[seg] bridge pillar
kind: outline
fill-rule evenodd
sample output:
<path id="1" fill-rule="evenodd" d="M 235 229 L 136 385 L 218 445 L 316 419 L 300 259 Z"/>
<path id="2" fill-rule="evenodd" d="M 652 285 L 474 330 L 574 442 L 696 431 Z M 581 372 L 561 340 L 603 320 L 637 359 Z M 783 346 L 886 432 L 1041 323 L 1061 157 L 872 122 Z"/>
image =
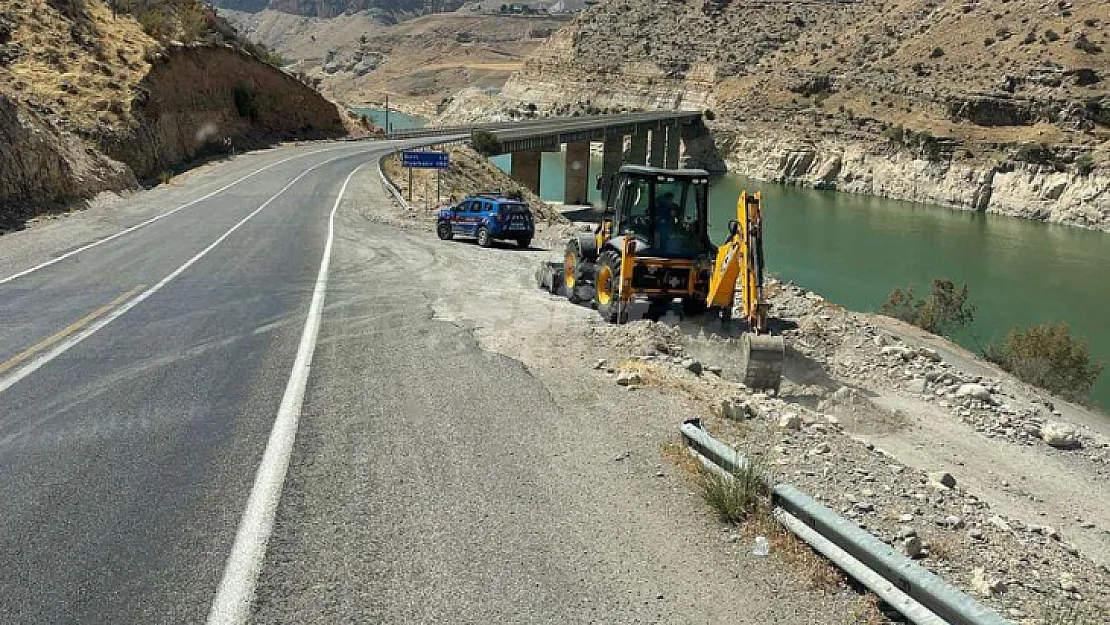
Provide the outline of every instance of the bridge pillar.
<path id="1" fill-rule="evenodd" d="M 604 201 L 608 202 L 609 196 L 609 188 L 616 176 L 620 168 L 623 155 L 624 135 L 618 134 L 613 134 L 604 136 L 603 147 L 602 178 L 602 197 Z"/>
<path id="2" fill-rule="evenodd" d="M 648 137 L 648 128 L 638 125 L 635 132 L 632 136 L 628 163 L 636 165 L 645 165 L 647 161 Z"/>
<path id="3" fill-rule="evenodd" d="M 542 152 L 538 150 L 525 150 L 511 153 L 511 178 L 535 193 L 539 194 L 540 186 L 541 160 Z"/>
<path id="4" fill-rule="evenodd" d="M 680 151 L 680 137 L 681 133 L 679 124 L 676 122 L 667 126 L 667 139 L 665 159 L 665 167 L 675 169 L 679 167 Z"/>
<path id="5" fill-rule="evenodd" d="M 590 140 L 581 140 L 567 143 L 566 158 L 564 200 L 565 204 L 576 204 L 580 205 L 587 204 L 588 196 L 590 152 Z"/>
<path id="6" fill-rule="evenodd" d="M 650 151 L 648 164 L 653 167 L 664 167 L 664 157 L 667 139 L 667 132 L 665 128 L 656 126 L 651 132 Z"/>

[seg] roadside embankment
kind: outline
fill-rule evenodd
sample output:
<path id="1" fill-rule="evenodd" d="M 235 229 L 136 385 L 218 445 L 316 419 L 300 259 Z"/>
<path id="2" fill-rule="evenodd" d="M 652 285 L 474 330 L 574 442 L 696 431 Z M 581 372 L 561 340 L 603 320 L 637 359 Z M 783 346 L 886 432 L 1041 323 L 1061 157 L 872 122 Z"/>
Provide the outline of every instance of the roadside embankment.
<path id="1" fill-rule="evenodd" d="M 614 354 L 600 369 L 619 384 L 670 389 L 700 403 L 702 417 L 714 435 L 743 450 L 783 481 L 790 482 L 1010 618 L 1022 622 L 1050 622 L 1054 615 L 1075 614 L 1070 623 L 1104 622 L 1110 611 L 1110 486 L 1110 423 L 1091 414 L 1086 425 L 1071 422 L 1064 414 L 1082 409 L 1065 405 L 944 340 L 922 341 L 921 332 L 888 318 L 846 311 L 795 285 L 772 283 L 772 314 L 786 323 L 787 355 L 785 379 L 778 395 L 750 391 L 739 384 L 737 337 L 691 319 L 596 327 L 594 333 Z"/>
<path id="2" fill-rule="evenodd" d="M 155 41 L 131 15 L 114 14 L 102 0 L 90 0 L 42 4 L 20 0 L 0 10 L 0 230 L 17 228 L 37 213 L 68 209 L 75 201 L 88 200 L 101 192 L 134 189 L 142 180 L 166 177 L 175 166 L 208 156 L 269 145 L 287 139 L 335 137 L 362 130 L 327 99 L 296 78 L 229 43 L 210 43 L 215 31 L 198 40 L 208 42 L 183 45 L 175 40 Z M 221 28 L 212 13 L 212 28 Z"/>
<path id="3" fill-rule="evenodd" d="M 448 146 L 443 150 L 450 154 L 450 167 L 438 172 L 433 169 L 411 169 L 412 193 L 409 202 L 416 212 L 432 217 L 438 207 L 461 200 L 468 195 L 480 192 L 500 191 L 504 193 L 519 194 L 538 220 L 548 224 L 565 223 L 566 219 L 555 209 L 549 206 L 534 193 L 518 183 L 471 148 L 464 146 Z M 409 189 L 409 170 L 401 165 L 399 155 L 393 155 L 385 160 L 384 171 L 407 199 Z M 437 199 L 437 177 L 439 194 Z"/>

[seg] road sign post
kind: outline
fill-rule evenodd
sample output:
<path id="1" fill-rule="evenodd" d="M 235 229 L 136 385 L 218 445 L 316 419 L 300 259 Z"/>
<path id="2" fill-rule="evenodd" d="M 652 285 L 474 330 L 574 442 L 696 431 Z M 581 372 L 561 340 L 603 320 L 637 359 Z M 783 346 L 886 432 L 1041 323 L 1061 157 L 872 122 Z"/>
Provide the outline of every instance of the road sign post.
<path id="1" fill-rule="evenodd" d="M 445 152 L 425 150 L 423 151 L 402 151 L 402 165 L 408 168 L 409 180 L 409 201 L 412 202 L 412 172 L 413 168 L 432 169 L 437 169 L 436 182 L 437 199 L 436 204 L 438 206 L 440 198 L 440 180 L 439 171 L 450 167 L 450 154 Z M 424 189 L 426 211 L 430 210 L 428 188 L 428 182 L 425 178 Z"/>

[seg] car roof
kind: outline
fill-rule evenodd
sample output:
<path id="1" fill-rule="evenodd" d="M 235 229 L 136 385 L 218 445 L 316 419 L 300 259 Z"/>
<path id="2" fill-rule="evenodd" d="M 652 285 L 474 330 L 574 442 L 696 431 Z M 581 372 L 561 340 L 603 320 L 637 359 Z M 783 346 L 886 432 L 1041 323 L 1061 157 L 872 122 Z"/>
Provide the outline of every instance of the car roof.
<path id="1" fill-rule="evenodd" d="M 490 201 L 496 203 L 504 203 L 525 204 L 524 200 L 489 194 L 480 194 L 469 195 L 462 201 L 468 201 L 477 199 Z"/>

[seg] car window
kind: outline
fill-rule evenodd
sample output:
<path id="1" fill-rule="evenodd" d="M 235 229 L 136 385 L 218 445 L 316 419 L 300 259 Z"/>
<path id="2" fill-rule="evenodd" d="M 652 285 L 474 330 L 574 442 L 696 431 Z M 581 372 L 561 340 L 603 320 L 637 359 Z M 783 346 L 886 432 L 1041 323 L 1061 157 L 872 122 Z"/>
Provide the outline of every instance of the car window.
<path id="1" fill-rule="evenodd" d="M 496 208 L 494 204 L 492 202 L 486 201 L 484 203 L 484 211 L 489 212 L 496 212 Z"/>
<path id="2" fill-rule="evenodd" d="M 481 201 L 475 200 L 470 202 L 469 209 L 470 212 L 481 212 Z"/>

